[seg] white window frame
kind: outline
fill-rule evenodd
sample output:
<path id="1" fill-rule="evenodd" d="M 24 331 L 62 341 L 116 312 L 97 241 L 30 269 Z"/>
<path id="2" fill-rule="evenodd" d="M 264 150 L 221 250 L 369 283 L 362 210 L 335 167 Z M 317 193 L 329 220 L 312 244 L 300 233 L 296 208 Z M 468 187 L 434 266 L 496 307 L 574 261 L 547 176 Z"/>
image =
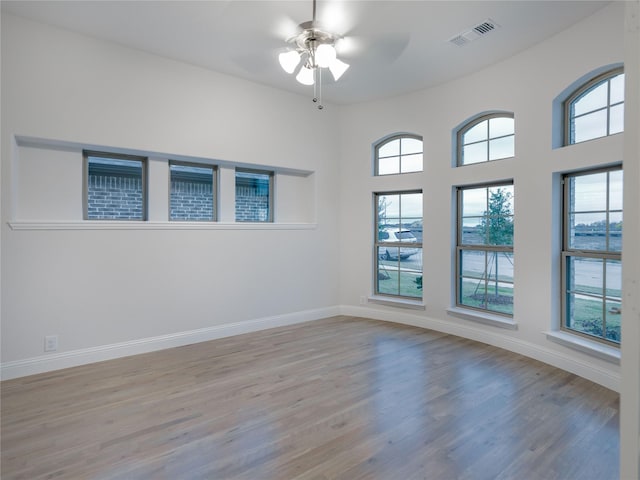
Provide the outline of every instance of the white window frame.
<path id="1" fill-rule="evenodd" d="M 125 154 L 119 154 L 102 151 L 83 150 L 83 217 L 84 221 L 111 222 L 124 221 L 124 222 L 147 221 L 148 217 L 147 178 L 147 173 L 148 161 L 147 157 Z M 89 218 L 89 180 L 90 182 L 89 169 L 90 157 L 116 160 L 136 161 L 141 163 L 142 210 L 141 218 Z"/>
<path id="2" fill-rule="evenodd" d="M 497 255 L 501 253 L 510 254 L 512 259 L 514 259 L 514 253 L 513 240 L 511 245 L 473 244 L 463 242 L 463 211 L 462 198 L 464 190 L 469 190 L 483 188 L 487 189 L 487 195 L 490 188 L 501 187 L 514 186 L 513 180 L 497 182 L 459 186 L 456 189 L 457 212 L 456 239 L 455 282 L 455 304 L 457 309 L 462 309 L 479 312 L 483 314 L 500 317 L 513 318 L 513 313 L 502 312 L 497 310 L 469 305 L 462 303 L 462 284 L 464 276 L 462 270 L 463 266 L 462 261 L 463 252 L 468 251 L 485 252 L 485 276 L 484 280 L 485 286 L 485 291 L 488 287 L 489 279 L 486 273 L 488 270 L 488 255 L 491 253 Z M 513 287 L 513 298 L 515 301 L 515 271 L 512 282 L 500 282 L 503 283 L 511 283 Z M 512 223 L 515 227 L 515 214 L 511 213 Z M 515 188 L 514 193 L 512 201 L 515 201 Z M 489 217 L 485 210 L 485 216 Z"/>
<path id="3" fill-rule="evenodd" d="M 377 176 L 400 175 L 415 173 L 421 173 L 424 169 L 424 148 L 423 137 L 419 135 L 405 133 L 403 134 L 397 134 L 385 138 L 376 144 L 374 148 L 374 175 Z M 402 172 L 402 161 L 404 157 L 417 154 L 417 152 L 407 153 L 403 153 L 402 148 L 402 139 L 412 139 L 420 141 L 422 144 L 422 151 L 419 153 L 423 155 L 423 161 L 422 168 L 418 170 L 406 172 Z M 399 163 L 398 168 L 398 172 L 386 173 L 382 175 L 379 171 L 379 162 L 381 158 L 391 158 L 394 157 L 398 157 Z M 380 151 L 382 147 L 396 140 L 399 140 L 399 144 L 398 155 L 394 155 L 387 157 L 380 157 Z"/>
<path id="4" fill-rule="evenodd" d="M 617 348 L 621 347 L 620 343 L 606 338 L 606 298 L 621 303 L 621 296 L 618 298 L 607 295 L 606 276 L 606 263 L 608 259 L 618 262 L 622 260 L 621 250 L 610 250 L 607 246 L 606 250 L 594 250 L 574 248 L 570 246 L 570 233 L 571 223 L 569 219 L 572 212 L 571 205 L 571 193 L 569 183 L 570 178 L 602 173 L 607 173 L 607 206 L 605 211 L 600 211 L 596 213 L 605 213 L 606 223 L 606 244 L 608 245 L 611 213 L 623 213 L 623 209 L 609 209 L 610 173 L 616 171 L 622 171 L 622 165 L 617 165 L 612 167 L 591 169 L 578 172 L 565 173 L 562 180 L 563 190 L 563 237 L 561 269 L 561 330 L 570 334 Z M 603 331 L 603 336 L 594 335 L 571 328 L 568 324 L 571 317 L 570 309 L 571 305 L 568 299 L 570 291 L 570 276 L 569 262 L 574 258 L 589 258 L 603 260 L 602 289 L 602 294 L 596 294 L 580 293 L 584 296 L 590 296 L 595 299 L 601 299 L 603 303 L 602 327 Z"/>
<path id="5" fill-rule="evenodd" d="M 380 239 L 379 234 L 380 231 L 378 206 L 379 204 L 378 197 L 388 195 L 398 195 L 423 194 L 422 189 L 415 189 L 413 190 L 408 190 L 385 192 L 375 192 L 373 195 L 374 225 L 374 233 L 373 251 L 374 263 L 373 274 L 374 296 L 381 298 L 386 298 L 403 299 L 413 301 L 422 301 L 424 294 L 417 296 L 404 295 L 381 292 L 379 286 L 379 271 L 380 265 L 379 248 L 383 248 L 387 247 L 394 248 L 414 248 L 419 249 L 423 254 L 423 245 L 421 241 L 409 244 L 395 241 L 385 241 Z M 399 208 L 399 219 L 400 223 L 399 228 L 401 227 L 403 218 L 401 204 Z M 420 279 L 423 279 L 424 273 L 424 259 L 421 265 Z M 397 260 L 398 268 L 400 272 L 402 259 L 399 254 Z M 398 291 L 401 291 L 400 275 L 398 275 Z M 423 219 L 424 212 L 422 210 L 421 215 L 421 219 Z"/>
<path id="6" fill-rule="evenodd" d="M 622 101 L 611 103 L 611 91 L 610 84 L 611 80 L 620 75 L 624 75 L 624 67 L 619 67 L 598 75 L 580 86 L 568 97 L 564 103 L 564 145 L 566 146 L 612 135 L 610 131 L 611 108 L 620 105 L 624 105 L 624 97 Z M 575 135 L 574 119 L 581 117 L 603 110 L 607 111 L 606 122 L 606 133 L 604 136 L 592 137 L 576 142 L 574 137 Z M 574 103 L 604 83 L 607 83 L 607 105 L 603 107 L 583 113 L 577 116 L 573 114 Z"/>
<path id="7" fill-rule="evenodd" d="M 459 167 L 483 164 L 515 157 L 515 115 L 511 112 L 491 112 L 474 118 L 459 128 L 456 134 L 456 166 Z M 513 137 L 514 156 L 491 159 L 490 146 L 492 141 L 508 138 Z M 489 126 L 490 120 L 497 118 L 508 118 L 514 120 L 514 129 L 512 134 L 492 136 L 489 130 Z M 482 144 L 487 143 L 486 156 L 486 160 L 480 162 L 464 163 L 464 147 L 468 145 Z M 464 137 L 466 133 L 476 126 L 487 120 L 487 134 L 485 138 L 464 144 Z"/>

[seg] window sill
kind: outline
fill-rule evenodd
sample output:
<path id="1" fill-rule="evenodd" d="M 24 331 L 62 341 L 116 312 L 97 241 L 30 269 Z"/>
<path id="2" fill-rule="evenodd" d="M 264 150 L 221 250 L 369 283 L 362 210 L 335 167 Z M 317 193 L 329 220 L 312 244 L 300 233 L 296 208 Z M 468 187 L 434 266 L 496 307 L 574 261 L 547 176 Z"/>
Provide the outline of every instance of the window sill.
<path id="1" fill-rule="evenodd" d="M 446 310 L 449 315 L 464 319 L 481 323 L 501 328 L 513 330 L 517 330 L 517 323 L 509 318 L 482 312 L 478 312 L 456 307 L 451 307 Z"/>
<path id="2" fill-rule="evenodd" d="M 116 221 L 106 220 L 104 221 L 81 221 L 59 222 L 8 222 L 9 227 L 13 230 L 311 230 L 317 227 L 317 223 L 263 223 L 241 222 L 233 223 L 201 222 L 135 221 Z"/>
<path id="3" fill-rule="evenodd" d="M 397 298 L 373 295 L 368 297 L 367 300 L 370 303 L 385 305 L 409 309 L 420 310 L 425 310 L 426 307 L 422 300 L 412 300 L 401 298 Z"/>
<path id="4" fill-rule="evenodd" d="M 581 352 L 615 364 L 620 364 L 621 354 L 619 349 L 568 333 L 561 331 L 546 331 L 545 334 L 550 341 Z"/>

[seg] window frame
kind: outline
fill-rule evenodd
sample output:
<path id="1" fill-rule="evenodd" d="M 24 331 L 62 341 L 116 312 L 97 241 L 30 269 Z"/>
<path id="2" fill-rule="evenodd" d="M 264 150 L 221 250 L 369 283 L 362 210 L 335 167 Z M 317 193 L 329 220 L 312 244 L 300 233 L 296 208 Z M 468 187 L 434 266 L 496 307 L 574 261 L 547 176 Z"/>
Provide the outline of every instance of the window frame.
<path id="1" fill-rule="evenodd" d="M 378 253 L 380 247 L 415 248 L 420 249 L 422 254 L 424 253 L 423 246 L 423 242 L 411 243 L 410 247 L 406 243 L 398 242 L 387 242 L 379 240 L 379 233 L 380 229 L 378 209 L 378 200 L 379 196 L 394 195 L 424 194 L 422 189 L 412 189 L 408 190 L 399 190 L 379 192 L 373 192 L 373 199 L 374 228 L 373 233 L 374 238 L 373 247 L 373 256 L 374 260 L 373 265 L 373 274 L 374 286 L 373 291 L 375 296 L 397 299 L 420 301 L 424 298 L 424 290 L 419 297 L 381 292 L 379 289 L 379 280 L 378 276 L 380 259 Z M 402 224 L 402 211 L 400 206 L 399 214 L 400 228 Z M 424 278 L 424 260 L 422 260 L 421 265 L 422 270 L 420 274 Z M 421 220 L 424 221 L 424 203 L 422 204 Z M 398 274 L 398 291 L 400 291 L 400 277 Z M 396 261 L 399 263 L 401 259 L 399 255 Z"/>
<path id="2" fill-rule="evenodd" d="M 147 173 L 148 165 L 148 157 L 130 154 L 114 153 L 102 151 L 82 150 L 83 160 L 83 221 L 112 222 L 120 221 L 125 222 L 148 221 L 148 185 L 147 187 L 148 177 Z M 142 199 L 142 218 L 89 218 L 89 157 L 117 160 L 137 161 L 141 162 L 141 177 Z"/>
<path id="3" fill-rule="evenodd" d="M 607 289 L 605 268 L 607 260 L 613 260 L 621 263 L 622 257 L 622 248 L 618 251 L 610 250 L 608 246 L 606 250 L 596 250 L 575 248 L 570 246 L 570 233 L 571 229 L 570 214 L 571 197 L 570 178 L 603 173 L 607 173 L 607 183 L 606 200 L 607 204 L 605 212 L 606 222 L 606 230 L 605 239 L 609 240 L 610 213 L 620 211 L 624 216 L 624 203 L 621 210 L 609 208 L 610 188 L 610 173 L 617 171 L 624 172 L 622 164 L 618 164 L 613 166 L 569 172 L 562 175 L 562 196 L 563 202 L 562 215 L 561 282 L 561 313 L 560 330 L 572 335 L 587 339 L 616 348 L 620 348 L 621 343 L 608 339 L 604 336 L 596 336 L 567 326 L 570 305 L 567 298 L 570 290 L 569 263 L 571 258 L 594 258 L 603 260 L 602 291 L 601 295 L 582 293 L 587 296 L 601 299 L 603 303 L 603 316 L 602 321 L 603 335 L 606 335 L 606 315 L 604 311 L 606 307 L 606 300 L 610 297 L 606 293 Z M 622 302 L 622 295 L 618 301 Z"/>
<path id="4" fill-rule="evenodd" d="M 271 170 L 251 169 L 253 168 L 236 167 L 234 173 L 234 194 L 235 198 L 234 207 L 234 218 L 236 223 L 274 223 L 274 199 L 275 193 L 274 189 L 275 181 L 274 183 L 275 172 Z M 265 175 L 269 175 L 269 187 L 268 210 L 268 215 L 266 220 L 238 220 L 237 213 L 237 197 L 236 193 L 237 187 L 237 173 L 244 173 Z"/>
<path id="5" fill-rule="evenodd" d="M 462 309 L 466 309 L 478 312 L 488 315 L 496 315 L 511 319 L 513 318 L 513 314 L 465 304 L 461 303 L 462 289 L 462 255 L 463 251 L 477 251 L 485 253 L 485 259 L 488 252 L 503 253 L 510 253 L 515 262 L 514 248 L 513 241 L 511 245 L 469 244 L 463 242 L 463 209 L 462 196 L 464 190 L 469 190 L 481 188 L 489 189 L 493 187 L 499 187 L 512 186 L 514 190 L 512 202 L 515 202 L 515 184 L 513 179 L 504 181 L 456 186 L 456 238 L 455 261 L 455 273 L 454 277 L 455 285 L 455 307 Z M 486 289 L 489 282 L 488 274 L 486 274 L 487 264 L 485 260 L 485 272 L 484 281 Z M 515 269 L 512 283 L 513 287 L 513 298 L 515 301 Z M 513 226 L 515 231 L 515 209 L 511 215 Z M 489 215 L 483 215 L 483 217 L 489 217 Z"/>
<path id="6" fill-rule="evenodd" d="M 404 133 L 402 134 L 397 134 L 387 137 L 375 144 L 374 151 L 374 176 L 386 177 L 392 175 L 403 175 L 416 173 L 420 173 L 424 171 L 424 141 L 422 135 Z M 422 143 L 422 149 L 421 153 L 423 157 L 423 163 L 422 168 L 423 169 L 409 172 L 402 172 L 402 160 L 403 156 L 414 155 L 417 153 L 405 154 L 402 153 L 402 140 L 403 138 L 418 140 Z M 397 156 L 399 161 L 399 172 L 384 174 L 379 173 L 379 162 L 380 158 L 388 158 L 395 157 L 396 155 L 388 157 L 380 157 L 379 153 L 381 148 L 395 140 L 400 140 L 399 145 L 399 152 Z"/>
<path id="7" fill-rule="evenodd" d="M 515 158 L 515 116 L 513 112 L 491 112 L 474 118 L 458 129 L 456 133 L 456 167 L 463 167 L 473 165 L 479 165 L 502 160 L 506 160 L 511 158 Z M 487 160 L 480 162 L 469 163 L 467 164 L 463 163 L 463 147 L 467 145 L 477 144 L 485 142 L 489 145 L 489 141 L 509 137 L 513 137 L 514 156 L 506 157 L 490 160 L 490 151 L 487 147 Z M 467 144 L 463 144 L 463 138 L 466 133 L 477 125 L 485 121 L 488 121 L 494 118 L 511 118 L 514 122 L 514 130 L 512 134 L 504 135 L 495 137 L 491 137 L 487 131 L 487 138 Z"/>
<path id="8" fill-rule="evenodd" d="M 610 130 L 611 108 L 618 105 L 624 105 L 625 99 L 620 102 L 611 104 L 611 94 L 610 81 L 619 75 L 624 73 L 624 67 L 620 66 L 602 73 L 592 78 L 578 87 L 574 91 L 563 103 L 564 133 L 564 146 L 569 146 L 604 137 L 611 136 Z M 594 137 L 576 142 L 574 139 L 573 119 L 577 118 L 571 114 L 573 104 L 589 92 L 606 82 L 609 84 L 607 91 L 607 106 L 584 113 L 577 117 L 581 117 L 598 111 L 607 110 L 606 134 L 604 136 Z M 613 134 L 623 133 L 624 130 Z"/>
<path id="9" fill-rule="evenodd" d="M 218 169 L 217 165 L 173 160 L 168 160 L 168 167 L 169 196 L 168 215 L 168 221 L 173 222 L 218 222 Z M 212 219 L 193 219 L 189 220 L 185 219 L 173 219 L 171 212 L 171 202 L 172 176 L 171 168 L 173 165 L 186 167 L 205 168 L 210 168 L 212 171 Z"/>

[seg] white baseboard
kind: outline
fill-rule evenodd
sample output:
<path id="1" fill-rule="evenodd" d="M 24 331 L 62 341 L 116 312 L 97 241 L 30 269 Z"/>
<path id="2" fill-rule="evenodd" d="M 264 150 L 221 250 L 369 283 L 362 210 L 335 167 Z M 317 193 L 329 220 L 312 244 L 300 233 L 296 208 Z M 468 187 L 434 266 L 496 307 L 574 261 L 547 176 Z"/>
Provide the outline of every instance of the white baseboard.
<path id="1" fill-rule="evenodd" d="M 339 314 L 380 320 L 425 328 L 481 342 L 523 355 L 575 374 L 620 393 L 621 383 L 620 375 L 576 357 L 576 355 L 569 352 L 565 354 L 556 350 L 506 335 L 493 329 L 482 329 L 471 326 L 431 318 L 405 311 L 377 309 L 365 306 L 339 306 Z"/>
<path id="2" fill-rule="evenodd" d="M 0 379 L 6 380 L 41 373 L 118 358 L 222 338 L 247 333 L 305 322 L 334 316 L 339 314 L 339 307 L 329 307 L 324 308 L 220 325 L 194 330 L 106 345 L 45 355 L 26 359 L 7 362 L 0 365 Z"/>

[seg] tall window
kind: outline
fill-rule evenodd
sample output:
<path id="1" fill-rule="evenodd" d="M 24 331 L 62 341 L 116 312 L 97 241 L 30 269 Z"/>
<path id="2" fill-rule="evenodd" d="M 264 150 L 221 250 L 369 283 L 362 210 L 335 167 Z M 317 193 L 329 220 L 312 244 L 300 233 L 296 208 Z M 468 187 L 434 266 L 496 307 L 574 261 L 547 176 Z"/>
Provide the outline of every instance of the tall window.
<path id="1" fill-rule="evenodd" d="M 458 148 L 457 157 L 459 166 L 491 161 L 513 157 L 515 150 L 515 131 L 513 114 L 501 113 L 494 113 L 479 117 L 461 128 L 458 132 L 457 142 Z"/>
<path id="2" fill-rule="evenodd" d="M 387 139 L 375 146 L 375 175 L 385 175 L 416 172 L 421 172 L 423 169 L 423 142 L 421 137 L 414 135 L 399 135 Z"/>
<path id="3" fill-rule="evenodd" d="M 512 184 L 498 184 L 458 188 L 458 200 L 457 259 L 456 305 L 497 314 L 513 315 L 514 281 L 513 231 L 514 199 L 514 189 Z"/>
<path id="4" fill-rule="evenodd" d="M 144 157 L 84 151 L 85 173 L 85 187 L 84 218 L 91 220 L 146 220 L 146 161 Z"/>
<path id="5" fill-rule="evenodd" d="M 622 285 L 621 264 L 623 198 L 623 170 L 619 167 L 602 170 L 568 174 L 564 178 L 564 229 L 562 273 L 563 277 L 563 299 L 562 328 L 569 331 L 619 346 L 621 327 L 621 291 Z"/>
<path id="6" fill-rule="evenodd" d="M 565 103 L 566 144 L 573 144 L 622 132 L 624 128 L 624 74 L 621 68 L 599 76 L 584 85 L 571 95 Z"/>
<path id="7" fill-rule="evenodd" d="M 235 209 L 237 222 L 273 222 L 273 172 L 242 169 L 238 168 L 236 171 L 236 202 Z"/>
<path id="8" fill-rule="evenodd" d="M 407 192 L 380 193 L 374 194 L 375 204 L 375 285 L 375 293 L 399 297 L 422 298 L 422 235 L 423 223 L 422 214 L 423 202 L 422 191 L 409 191 Z"/>
<path id="9" fill-rule="evenodd" d="M 170 220 L 197 221 L 215 221 L 215 167 L 206 165 L 170 162 Z"/>

